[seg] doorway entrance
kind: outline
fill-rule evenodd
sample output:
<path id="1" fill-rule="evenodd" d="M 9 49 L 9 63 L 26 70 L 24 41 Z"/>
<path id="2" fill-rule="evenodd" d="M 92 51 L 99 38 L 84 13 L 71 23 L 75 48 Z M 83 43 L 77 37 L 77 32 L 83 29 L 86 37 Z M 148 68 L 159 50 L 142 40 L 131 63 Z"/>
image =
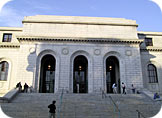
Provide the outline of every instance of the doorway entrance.
<path id="1" fill-rule="evenodd" d="M 113 93 L 112 85 L 115 83 L 117 86 L 117 92 L 120 93 L 120 80 L 119 76 L 120 78 L 119 73 L 119 62 L 117 58 L 113 56 L 111 56 L 107 58 L 106 61 L 106 83 L 107 93 Z"/>
<path id="2" fill-rule="evenodd" d="M 74 63 L 73 78 L 73 93 L 88 93 L 88 62 L 86 58 L 87 57 L 80 55 L 82 56 L 78 56 L 74 59 Z"/>
<path id="3" fill-rule="evenodd" d="M 42 58 L 41 63 L 40 79 L 40 83 L 39 92 L 42 93 L 54 93 L 55 77 L 55 68 L 56 62 L 55 58 L 51 55 L 47 54 L 49 55 L 46 55 Z"/>

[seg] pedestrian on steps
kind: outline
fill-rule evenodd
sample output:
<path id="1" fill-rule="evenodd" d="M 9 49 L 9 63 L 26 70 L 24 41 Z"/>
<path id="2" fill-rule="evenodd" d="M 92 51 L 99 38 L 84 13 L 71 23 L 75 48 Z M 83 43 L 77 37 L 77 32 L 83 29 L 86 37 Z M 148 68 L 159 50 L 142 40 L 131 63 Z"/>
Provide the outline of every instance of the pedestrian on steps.
<path id="1" fill-rule="evenodd" d="M 115 94 L 117 94 L 117 88 L 115 82 L 112 86 L 113 92 Z"/>
<path id="2" fill-rule="evenodd" d="M 17 87 L 20 93 L 22 90 L 22 86 L 20 81 L 18 84 L 17 82 L 16 89 Z"/>
<path id="3" fill-rule="evenodd" d="M 56 101 L 53 101 L 52 104 L 51 104 L 47 107 L 50 109 L 49 112 L 49 118 L 55 118 L 55 114 L 56 106 L 55 105 Z"/>
<path id="4" fill-rule="evenodd" d="M 123 94 L 126 94 L 126 87 L 124 83 L 122 81 L 122 84 Z"/>
<path id="5" fill-rule="evenodd" d="M 24 93 L 27 93 L 29 87 L 26 82 L 24 85 Z"/>

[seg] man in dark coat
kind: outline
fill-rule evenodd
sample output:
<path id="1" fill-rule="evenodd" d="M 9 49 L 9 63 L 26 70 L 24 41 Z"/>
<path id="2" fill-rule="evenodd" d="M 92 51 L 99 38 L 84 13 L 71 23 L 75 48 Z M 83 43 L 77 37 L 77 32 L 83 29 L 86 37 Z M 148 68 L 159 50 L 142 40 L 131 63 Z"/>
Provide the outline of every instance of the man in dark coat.
<path id="1" fill-rule="evenodd" d="M 56 101 L 52 101 L 54 102 L 47 107 L 50 109 L 49 112 L 49 118 L 53 118 L 51 117 L 55 118 L 55 114 L 56 106 L 55 105 Z"/>
<path id="2" fill-rule="evenodd" d="M 24 89 L 24 93 L 27 93 L 29 87 L 25 82 Z"/>

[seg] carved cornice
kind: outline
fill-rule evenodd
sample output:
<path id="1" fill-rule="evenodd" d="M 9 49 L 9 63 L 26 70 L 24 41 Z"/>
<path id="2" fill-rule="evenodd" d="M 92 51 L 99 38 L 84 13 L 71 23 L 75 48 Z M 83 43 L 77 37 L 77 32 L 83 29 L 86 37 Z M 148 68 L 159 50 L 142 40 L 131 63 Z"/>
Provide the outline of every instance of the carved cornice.
<path id="1" fill-rule="evenodd" d="M 153 48 L 141 48 L 140 50 L 144 52 L 149 52 L 147 51 L 154 52 L 162 52 L 162 48 L 155 48 L 151 47 Z"/>
<path id="2" fill-rule="evenodd" d="M 122 39 L 106 38 L 55 38 L 39 37 L 17 37 L 17 39 L 21 42 L 39 41 L 39 42 L 43 41 L 56 42 L 71 42 L 76 43 L 80 42 L 85 43 L 122 43 L 135 44 L 139 44 L 143 42 L 143 40 L 137 39 Z"/>
<path id="3" fill-rule="evenodd" d="M 0 48 L 20 48 L 20 45 L 18 44 L 6 43 L 0 43 Z"/>

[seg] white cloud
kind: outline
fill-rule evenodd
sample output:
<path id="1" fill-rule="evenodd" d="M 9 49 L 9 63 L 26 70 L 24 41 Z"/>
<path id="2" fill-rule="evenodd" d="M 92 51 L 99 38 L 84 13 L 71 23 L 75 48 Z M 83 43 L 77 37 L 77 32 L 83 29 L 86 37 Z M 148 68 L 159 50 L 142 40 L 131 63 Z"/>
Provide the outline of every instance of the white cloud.
<path id="1" fill-rule="evenodd" d="M 0 3 L 0 13 L 4 5 L 8 2 L 12 1 L 13 0 L 1 0 Z"/>
<path id="2" fill-rule="evenodd" d="M 158 5 L 160 8 L 162 13 L 162 0 L 149 0 L 152 1 Z"/>
<path id="3" fill-rule="evenodd" d="M 23 18 L 24 17 L 15 10 L 15 9 L 8 7 L 3 7 L 2 11 L 1 9 L 0 18 L 0 23 L 4 25 L 5 26 L 22 26 L 21 22 Z"/>
<path id="4" fill-rule="evenodd" d="M 2 26 L 21 26 L 21 23 L 20 18 L 22 20 L 21 14 L 20 16 L 16 11 L 17 10 L 15 10 L 11 8 L 6 6 L 7 7 L 4 7 L 6 3 L 11 1 L 13 0 L 0 0 L 0 23 L 4 25 Z"/>

